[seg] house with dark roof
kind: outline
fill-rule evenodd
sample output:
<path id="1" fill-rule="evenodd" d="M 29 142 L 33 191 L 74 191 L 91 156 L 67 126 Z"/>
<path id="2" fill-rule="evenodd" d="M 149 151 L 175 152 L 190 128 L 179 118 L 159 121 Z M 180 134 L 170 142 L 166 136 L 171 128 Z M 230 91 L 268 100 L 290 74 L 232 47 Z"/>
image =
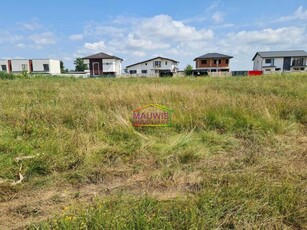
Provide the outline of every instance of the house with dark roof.
<path id="1" fill-rule="evenodd" d="M 307 71 L 307 53 L 303 50 L 294 50 L 292 51 L 275 51 L 257 52 L 254 56 L 252 60 L 253 60 L 253 69 L 259 71 L 263 71 L 264 73 L 281 72 L 305 71 Z"/>
<path id="2" fill-rule="evenodd" d="M 210 73 L 219 72 L 230 72 L 230 68 L 229 66 L 231 57 L 232 59 L 233 57 L 231 56 L 218 53 L 208 53 L 206 54 L 198 57 L 194 59 L 195 63 L 195 66 L 194 75 L 213 75 Z"/>
<path id="3" fill-rule="evenodd" d="M 114 56 L 105 53 L 101 53 L 103 52 L 88 56 L 81 58 L 85 61 L 83 62 L 88 65 L 88 69 L 90 70 L 90 75 L 93 76 L 112 76 L 121 75 L 122 67 L 122 61 L 124 60 L 118 57 Z"/>
<path id="4" fill-rule="evenodd" d="M 126 68 L 127 73 L 132 76 L 151 77 L 156 77 L 171 76 L 179 70 L 178 67 L 178 61 L 168 58 L 158 56 L 154 58 L 136 63 L 128 66 Z"/>

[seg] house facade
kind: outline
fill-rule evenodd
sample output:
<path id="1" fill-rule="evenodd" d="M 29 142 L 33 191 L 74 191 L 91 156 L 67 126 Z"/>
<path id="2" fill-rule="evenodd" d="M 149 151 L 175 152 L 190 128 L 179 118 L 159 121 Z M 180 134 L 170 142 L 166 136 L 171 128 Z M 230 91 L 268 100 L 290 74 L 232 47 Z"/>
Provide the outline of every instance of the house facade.
<path id="1" fill-rule="evenodd" d="M 92 55 L 82 58 L 84 61 L 84 63 L 88 65 L 88 67 L 91 76 L 112 76 L 121 75 L 122 65 L 122 61 L 124 60 L 118 57 L 114 56 L 104 53 L 98 53 L 93 55 Z"/>
<path id="2" fill-rule="evenodd" d="M 53 75 L 62 73 L 61 72 L 60 67 L 60 61 L 58 60 L 46 59 L 12 59 L 8 60 L 0 60 L 0 71 L 2 71 L 10 73 L 19 73 L 23 72 L 34 73 L 38 73 L 53 74 Z"/>
<path id="3" fill-rule="evenodd" d="M 194 72 L 193 70 L 194 75 L 213 75 L 213 73 L 225 72 L 229 73 L 230 71 L 230 59 L 234 57 L 218 53 L 208 53 L 206 54 L 198 57 L 194 59 L 195 63 L 195 67 Z"/>
<path id="4" fill-rule="evenodd" d="M 263 73 L 284 72 L 303 71 L 307 71 L 307 53 L 303 50 L 295 50 L 293 51 L 275 51 L 257 52 L 253 58 L 253 69 L 257 71 L 263 71 Z"/>
<path id="5" fill-rule="evenodd" d="M 130 76 L 141 77 L 158 77 L 169 76 L 173 76 L 173 74 L 178 72 L 178 61 L 169 58 L 159 57 L 161 56 L 140 62 L 130 65 L 126 67 L 126 71 Z"/>

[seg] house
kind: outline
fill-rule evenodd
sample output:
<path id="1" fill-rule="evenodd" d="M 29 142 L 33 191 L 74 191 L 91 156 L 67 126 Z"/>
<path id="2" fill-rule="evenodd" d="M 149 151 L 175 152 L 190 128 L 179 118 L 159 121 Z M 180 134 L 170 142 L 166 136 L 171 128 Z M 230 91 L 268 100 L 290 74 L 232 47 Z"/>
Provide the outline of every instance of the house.
<path id="1" fill-rule="evenodd" d="M 124 60 L 118 57 L 114 56 L 104 53 L 100 52 L 102 53 L 99 53 L 82 58 L 84 61 L 84 63 L 88 65 L 88 69 L 90 70 L 90 75 L 93 76 L 102 76 L 106 75 L 111 76 L 121 75 L 122 65 L 122 61 Z"/>
<path id="2" fill-rule="evenodd" d="M 307 65 L 306 67 L 307 57 L 307 53 L 303 50 L 295 50 L 291 51 L 275 51 L 257 52 L 253 58 L 253 69 L 259 71 L 263 71 L 264 73 L 281 72 L 303 71 L 307 71 Z"/>
<path id="3" fill-rule="evenodd" d="M 173 76 L 174 73 L 177 73 L 178 69 L 178 61 L 169 58 L 165 58 L 159 56 L 154 58 L 140 62 L 130 65 L 126 67 L 126 72 L 132 76 L 153 77 Z"/>
<path id="4" fill-rule="evenodd" d="M 30 73 L 36 73 L 55 74 L 59 74 L 61 73 L 60 66 L 60 61 L 58 60 L 46 59 L 13 59 L 9 60 L 0 60 L 0 64 L 1 68 L 0 71 L 4 71 L 10 73 L 20 73 L 24 71 Z"/>
<path id="5" fill-rule="evenodd" d="M 229 73 L 230 69 L 229 65 L 230 63 L 230 59 L 234 57 L 218 53 L 208 53 L 206 54 L 198 57 L 194 59 L 195 63 L 195 70 L 193 71 L 194 75 L 213 75 L 214 72 L 225 72 Z"/>

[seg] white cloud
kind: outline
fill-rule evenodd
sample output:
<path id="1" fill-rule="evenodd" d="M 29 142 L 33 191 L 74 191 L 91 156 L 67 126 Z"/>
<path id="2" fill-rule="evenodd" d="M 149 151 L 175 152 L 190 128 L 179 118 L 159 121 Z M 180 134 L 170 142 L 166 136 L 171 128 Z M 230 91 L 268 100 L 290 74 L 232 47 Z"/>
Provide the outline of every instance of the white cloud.
<path id="1" fill-rule="evenodd" d="M 106 47 L 105 43 L 104 41 L 100 41 L 98 42 L 90 43 L 86 43 L 84 44 L 84 48 L 89 50 L 96 51 L 103 51 Z"/>
<path id="2" fill-rule="evenodd" d="M 70 35 L 69 38 L 71 41 L 76 41 L 84 39 L 83 38 L 83 34 L 72 34 L 74 35 Z"/>
<path id="3" fill-rule="evenodd" d="M 42 24 L 41 26 L 38 22 L 34 21 L 33 21 L 31 22 L 17 23 L 17 25 L 21 25 L 24 29 L 32 31 L 42 28 Z"/>
<path id="4" fill-rule="evenodd" d="M 92 22 L 90 23 L 89 23 L 84 27 L 83 32 L 84 36 L 92 36 L 94 37 L 107 35 L 110 36 L 117 36 L 124 32 L 125 31 L 123 28 L 115 27 L 117 26 L 105 25 L 101 25 L 97 23 L 93 22 Z"/>
<path id="5" fill-rule="evenodd" d="M 222 12 L 218 11 L 216 11 L 212 16 L 212 20 L 216 23 L 222 23 L 224 20 L 224 14 Z"/>
<path id="6" fill-rule="evenodd" d="M 131 49 L 138 49 L 147 50 L 164 49 L 169 48 L 169 44 L 161 42 L 156 42 L 152 40 L 143 38 L 141 36 L 139 37 L 131 33 L 129 33 L 126 39 L 126 45 L 125 43 L 126 48 Z"/>
<path id="7" fill-rule="evenodd" d="M 147 54 L 145 52 L 141 51 L 136 51 L 132 53 L 134 57 L 135 56 L 139 57 L 143 57 Z"/>
<path id="8" fill-rule="evenodd" d="M 34 34 L 30 36 L 29 35 L 30 40 L 32 40 L 35 44 L 40 45 L 48 45 L 55 44 L 56 42 L 56 40 L 54 34 L 51 32 L 45 32 L 43 33 L 38 34 Z"/>
<path id="9" fill-rule="evenodd" d="M 27 46 L 23 43 L 17 43 L 15 46 L 15 47 L 20 48 L 25 48 Z"/>
<path id="10" fill-rule="evenodd" d="M 294 20 L 307 20 L 307 9 L 304 9 L 301 5 L 294 13 L 294 14 L 288 16 L 282 17 L 278 20 L 278 21 L 282 22 Z"/>
<path id="11" fill-rule="evenodd" d="M 219 6 L 219 2 L 215 1 L 216 2 L 212 2 L 208 8 L 207 7 L 206 11 L 212 11 L 212 10 L 217 8 Z"/>
<path id="12" fill-rule="evenodd" d="M 86 25 L 83 30 L 84 40 L 89 39 L 94 40 L 94 42 L 87 42 L 81 47 L 77 51 L 75 56 L 79 56 L 86 55 L 92 52 L 100 51 L 108 53 L 113 53 L 119 56 L 122 55 L 133 57 L 143 57 L 152 55 L 157 52 L 161 55 L 174 55 L 176 54 L 182 56 L 190 55 L 193 51 L 203 49 L 208 41 L 212 40 L 214 36 L 214 32 L 212 30 L 200 29 L 187 25 L 182 21 L 175 20 L 171 17 L 167 15 L 157 15 L 157 16 L 146 18 L 132 18 L 132 20 L 125 20 L 121 17 L 118 17 L 107 25 L 92 22 Z M 104 36 L 104 41 L 101 41 L 101 36 Z"/>
<path id="13" fill-rule="evenodd" d="M 237 33 L 231 33 L 227 35 L 227 38 L 235 42 L 241 46 L 245 44 L 254 45 L 254 44 L 259 45 L 272 45 L 274 46 L 282 44 L 299 44 L 306 35 L 305 30 L 305 28 L 297 27 L 281 27 L 283 28 L 272 29 L 270 28 L 258 31 L 241 31 Z"/>
<path id="14" fill-rule="evenodd" d="M 20 41 L 23 40 L 24 37 L 21 35 L 19 35 L 13 34 L 6 30 L 0 30 L 0 44 L 5 43 L 15 43 Z"/>
<path id="15" fill-rule="evenodd" d="M 198 30 L 194 27 L 188 26 L 183 23 L 184 22 L 173 20 L 171 16 L 165 15 L 157 15 L 156 17 L 143 19 L 137 26 L 138 35 L 149 38 L 157 38 L 161 40 L 180 41 L 191 41 L 207 39 L 212 39 L 214 35 L 213 31 L 204 29 Z"/>

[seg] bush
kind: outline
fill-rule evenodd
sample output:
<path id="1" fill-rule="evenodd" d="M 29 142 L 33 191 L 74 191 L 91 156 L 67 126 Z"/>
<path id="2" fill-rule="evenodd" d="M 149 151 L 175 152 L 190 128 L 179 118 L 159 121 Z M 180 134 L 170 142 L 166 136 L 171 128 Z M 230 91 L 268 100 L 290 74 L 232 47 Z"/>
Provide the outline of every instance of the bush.
<path id="1" fill-rule="evenodd" d="M 0 71 L 0 79 L 5 80 L 3 79 L 7 79 L 11 80 L 16 78 L 17 77 L 13 74 Z"/>

